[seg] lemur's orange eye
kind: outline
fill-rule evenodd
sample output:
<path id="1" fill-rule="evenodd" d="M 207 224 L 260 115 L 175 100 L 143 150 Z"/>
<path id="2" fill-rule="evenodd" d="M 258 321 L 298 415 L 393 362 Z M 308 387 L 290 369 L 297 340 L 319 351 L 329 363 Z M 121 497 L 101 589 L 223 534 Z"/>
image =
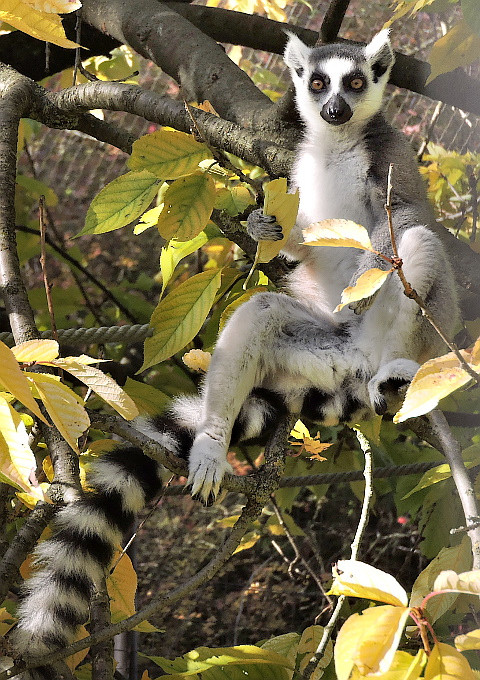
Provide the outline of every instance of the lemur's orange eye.
<path id="1" fill-rule="evenodd" d="M 355 90 L 360 90 L 364 85 L 364 80 L 358 77 L 353 79 L 350 82 L 350 87 Z"/>
<path id="2" fill-rule="evenodd" d="M 323 89 L 324 89 L 325 85 L 324 81 L 320 78 L 316 78 L 311 81 L 310 86 L 312 90 L 319 91 Z"/>

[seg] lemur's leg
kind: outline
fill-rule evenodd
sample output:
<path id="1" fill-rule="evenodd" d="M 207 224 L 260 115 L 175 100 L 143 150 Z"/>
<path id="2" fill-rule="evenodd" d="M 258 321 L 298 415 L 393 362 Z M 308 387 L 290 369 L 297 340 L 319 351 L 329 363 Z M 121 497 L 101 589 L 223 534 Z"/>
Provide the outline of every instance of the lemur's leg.
<path id="1" fill-rule="evenodd" d="M 359 343 L 363 345 L 368 344 L 376 354 L 374 362 L 380 368 L 368 384 L 371 404 L 379 414 L 392 409 L 388 406 L 389 396 L 393 399 L 393 407 L 397 407 L 395 396 L 398 389 L 410 382 L 415 374 L 420 362 L 442 351 L 444 345 L 442 340 L 424 318 L 417 303 L 405 295 L 403 286 L 398 276 L 393 272 L 380 291 L 372 307 L 365 313 Z M 399 243 L 398 252 L 403 261 L 403 271 L 407 280 L 427 304 L 447 333 L 451 333 L 457 321 L 455 312 L 456 306 L 456 292 L 450 283 L 453 279 L 441 243 L 435 234 L 424 226 L 417 226 L 404 231 Z"/>
<path id="2" fill-rule="evenodd" d="M 288 374 L 310 385 L 316 385 L 327 391 L 333 391 L 340 383 L 347 369 L 347 362 L 342 350 L 342 344 L 331 325 L 321 323 L 307 311 L 301 303 L 283 294 L 267 293 L 257 295 L 236 311 L 220 334 L 203 389 L 203 420 L 198 426 L 189 459 L 190 472 L 189 479 L 193 494 L 199 494 L 205 501 L 211 493 L 217 494 L 224 473 L 230 469 L 226 456 L 232 433 L 232 429 L 244 403 L 254 388 L 261 385 L 266 376 Z"/>

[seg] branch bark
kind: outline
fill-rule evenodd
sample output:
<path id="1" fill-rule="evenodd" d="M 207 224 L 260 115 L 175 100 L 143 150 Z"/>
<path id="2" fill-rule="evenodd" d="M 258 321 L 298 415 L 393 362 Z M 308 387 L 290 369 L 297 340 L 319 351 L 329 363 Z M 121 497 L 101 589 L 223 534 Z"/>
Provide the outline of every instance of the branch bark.
<path id="1" fill-rule="evenodd" d="M 454 437 L 443 414 L 440 410 L 434 410 L 427 416 L 433 431 L 440 441 L 443 452 L 449 464 L 454 482 L 456 486 L 465 516 L 467 531 L 472 543 L 473 563 L 473 569 L 480 569 L 480 527 L 478 523 L 480 519 L 480 512 L 477 504 L 475 490 L 463 462 L 461 446 Z"/>
<path id="2" fill-rule="evenodd" d="M 160 65 L 162 69 L 181 84 L 186 99 L 200 101 L 209 100 L 221 117 L 238 123 L 246 127 L 251 127 L 257 114 L 270 104 L 270 100 L 255 86 L 248 76 L 229 59 L 222 47 L 179 14 L 156 0 L 85 0 L 82 9 L 82 18 L 88 23 L 123 43 L 128 44 L 140 54 Z"/>

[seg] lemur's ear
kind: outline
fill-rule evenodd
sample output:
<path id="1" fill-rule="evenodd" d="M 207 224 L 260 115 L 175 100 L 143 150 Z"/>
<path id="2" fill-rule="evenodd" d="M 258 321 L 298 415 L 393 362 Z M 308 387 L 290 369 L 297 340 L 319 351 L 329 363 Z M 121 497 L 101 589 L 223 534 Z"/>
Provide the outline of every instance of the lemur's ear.
<path id="1" fill-rule="evenodd" d="M 372 70 L 375 82 L 392 68 L 395 60 L 393 50 L 389 38 L 389 29 L 384 29 L 376 34 L 371 41 L 365 48 L 365 57 Z"/>
<path id="2" fill-rule="evenodd" d="M 311 49 L 306 45 L 293 33 L 289 31 L 284 31 L 288 36 L 288 42 L 287 42 L 284 54 L 284 61 L 288 67 L 296 72 L 300 76 L 308 61 Z"/>

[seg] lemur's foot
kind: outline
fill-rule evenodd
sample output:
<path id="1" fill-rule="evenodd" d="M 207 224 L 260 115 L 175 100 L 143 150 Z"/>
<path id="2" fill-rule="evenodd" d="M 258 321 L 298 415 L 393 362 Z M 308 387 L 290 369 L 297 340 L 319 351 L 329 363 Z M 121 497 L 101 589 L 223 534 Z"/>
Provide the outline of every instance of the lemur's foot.
<path id="1" fill-rule="evenodd" d="M 401 405 L 407 388 L 413 378 L 419 367 L 419 363 L 406 359 L 397 359 L 389 362 L 381 367 L 375 376 L 368 382 L 368 388 L 370 400 L 372 407 L 378 415 L 383 415 L 386 413 L 395 413 Z"/>
<path id="2" fill-rule="evenodd" d="M 247 219 L 247 232 L 255 241 L 266 240 L 273 240 L 271 241 L 281 240 L 283 237 L 282 227 L 276 222 L 276 218 L 273 216 L 264 214 L 262 209 L 257 209 L 250 213 Z"/>
<path id="3" fill-rule="evenodd" d="M 198 496 L 206 505 L 215 499 L 218 494 L 222 480 L 225 474 L 229 472 L 233 472 L 231 465 L 227 462 L 225 446 L 204 433 L 197 436 L 192 446 L 189 457 L 189 476 L 187 482 L 191 487 L 191 492 L 192 496 Z"/>

